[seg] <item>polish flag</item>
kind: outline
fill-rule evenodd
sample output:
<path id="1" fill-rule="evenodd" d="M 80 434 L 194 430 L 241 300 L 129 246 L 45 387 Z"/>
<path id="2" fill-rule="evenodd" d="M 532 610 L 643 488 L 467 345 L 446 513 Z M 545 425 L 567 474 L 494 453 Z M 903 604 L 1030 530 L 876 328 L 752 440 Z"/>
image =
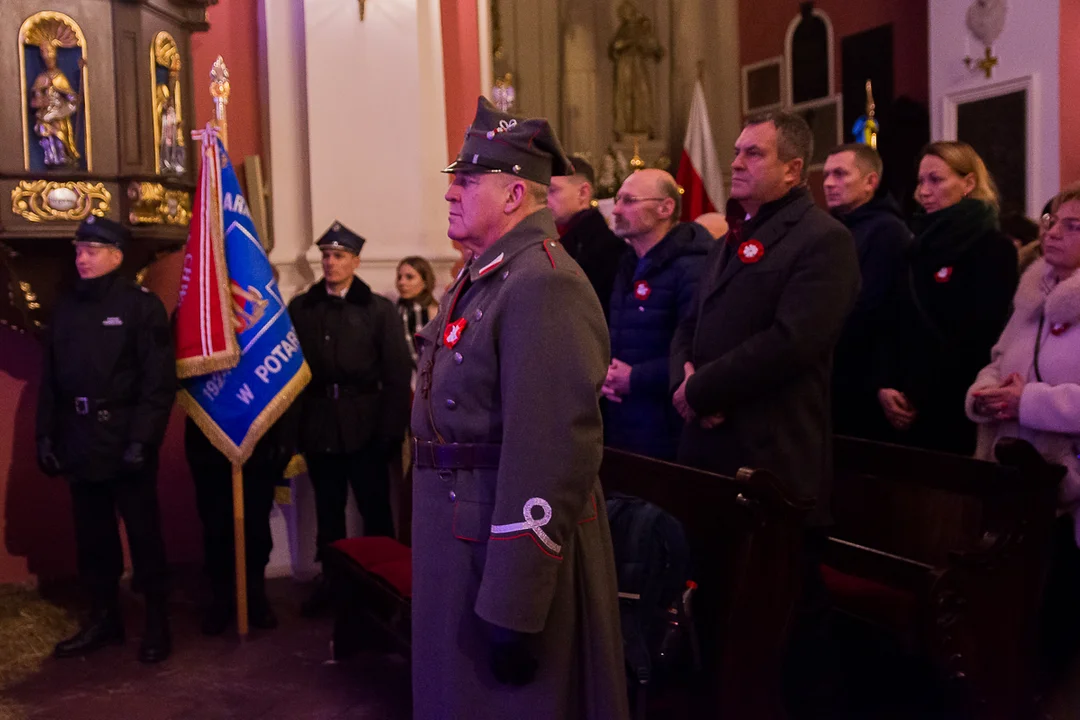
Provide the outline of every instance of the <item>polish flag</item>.
<path id="1" fill-rule="evenodd" d="M 677 173 L 677 182 L 684 190 L 682 201 L 682 221 L 691 221 L 706 212 L 714 212 L 724 207 L 725 201 L 723 181 L 709 122 L 703 87 L 700 78 L 695 84 L 688 125 Z"/>

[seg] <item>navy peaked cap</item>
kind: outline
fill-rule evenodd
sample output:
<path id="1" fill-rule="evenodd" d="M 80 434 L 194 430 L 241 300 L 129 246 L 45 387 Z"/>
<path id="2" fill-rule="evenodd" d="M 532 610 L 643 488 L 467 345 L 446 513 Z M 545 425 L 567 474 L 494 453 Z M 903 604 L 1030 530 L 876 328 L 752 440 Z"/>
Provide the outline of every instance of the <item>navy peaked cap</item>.
<path id="1" fill-rule="evenodd" d="M 335 221 L 316 243 L 319 248 L 333 248 L 342 249 L 352 253 L 358 255 L 366 241 L 363 237 L 354 232 L 339 221 Z"/>
<path id="2" fill-rule="evenodd" d="M 121 224 L 106 218 L 90 215 L 81 222 L 76 232 L 76 241 L 89 242 L 112 246 L 122 250 L 132 241 L 131 231 Z"/>

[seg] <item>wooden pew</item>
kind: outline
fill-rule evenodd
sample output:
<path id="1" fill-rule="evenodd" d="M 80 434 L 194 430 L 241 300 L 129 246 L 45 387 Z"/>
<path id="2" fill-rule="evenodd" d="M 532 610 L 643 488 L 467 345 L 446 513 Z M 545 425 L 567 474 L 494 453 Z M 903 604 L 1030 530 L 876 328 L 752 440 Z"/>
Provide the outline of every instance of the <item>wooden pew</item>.
<path id="1" fill-rule="evenodd" d="M 799 588 L 798 566 L 803 519 L 811 505 L 792 500 L 774 476 L 765 471 L 741 470 L 734 479 L 606 448 L 600 473 L 604 490 L 640 497 L 661 507 L 683 523 L 694 558 L 695 578 L 700 587 L 693 603 L 706 673 L 696 692 L 694 717 L 771 719 L 785 717 L 781 699 L 781 670 L 788 630 Z"/>
<path id="2" fill-rule="evenodd" d="M 1025 718 L 1032 710 L 1032 674 L 1035 668 L 1035 625 L 1045 575 L 1058 486 L 1065 469 L 1047 464 L 1026 441 L 1004 440 L 995 450 L 1001 464 L 838 436 L 834 448 L 835 480 L 831 502 L 836 525 L 831 529 L 824 571 L 837 609 L 894 631 L 913 649 L 928 658 L 949 687 L 948 693 L 964 716 L 984 720 Z"/>

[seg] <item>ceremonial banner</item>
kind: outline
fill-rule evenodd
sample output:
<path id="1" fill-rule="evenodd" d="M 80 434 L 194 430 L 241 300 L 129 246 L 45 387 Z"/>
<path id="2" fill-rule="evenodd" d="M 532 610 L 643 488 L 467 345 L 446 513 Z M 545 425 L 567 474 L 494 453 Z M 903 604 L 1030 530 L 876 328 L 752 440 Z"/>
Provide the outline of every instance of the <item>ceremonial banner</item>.
<path id="1" fill-rule="evenodd" d="M 725 202 L 723 180 L 709 121 L 703 86 L 700 79 L 695 83 L 687 130 L 678 167 L 676 182 L 684 189 L 681 220 L 690 221 L 707 212 L 723 211 Z"/>
<path id="2" fill-rule="evenodd" d="M 246 461 L 260 437 L 274 424 L 309 381 L 311 376 L 268 260 L 260 242 L 234 169 L 224 148 L 211 128 L 202 134 L 212 151 L 204 154 L 196 215 L 210 229 L 201 228 L 198 237 L 209 236 L 211 247 L 215 231 L 222 239 L 226 304 L 218 305 L 220 294 L 204 290 L 202 276 L 186 269 L 210 265 L 213 251 L 195 259 L 194 252 L 203 253 L 204 243 L 193 244 L 195 221 L 188 245 L 176 321 L 178 371 L 197 356 L 180 356 L 181 334 L 196 326 L 207 339 L 206 349 L 213 350 L 215 322 L 224 317 L 226 331 L 238 349 L 238 359 L 233 366 L 218 367 L 206 374 L 182 378 L 179 402 L 208 438 L 235 466 Z"/>

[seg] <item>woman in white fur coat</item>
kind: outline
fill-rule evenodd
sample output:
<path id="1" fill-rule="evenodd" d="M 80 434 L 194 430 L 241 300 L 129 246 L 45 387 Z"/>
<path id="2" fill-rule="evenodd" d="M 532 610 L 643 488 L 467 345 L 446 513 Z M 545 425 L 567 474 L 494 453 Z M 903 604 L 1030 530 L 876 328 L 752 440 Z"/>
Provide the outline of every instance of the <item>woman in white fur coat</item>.
<path id="1" fill-rule="evenodd" d="M 1054 201 L 1052 213 L 1043 217 L 1043 256 L 1025 271 L 1014 299 L 1014 312 L 991 354 L 991 363 L 982 370 L 966 395 L 968 417 L 979 424 L 976 457 L 992 461 L 994 444 L 1004 436 L 1026 439 L 1049 461 L 1067 468 L 1060 495 L 1060 516 L 1055 533 L 1054 557 L 1046 591 L 1044 646 L 1051 671 L 1057 671 L 1070 659 L 1080 639 L 1080 622 L 1074 609 L 1080 602 L 1080 477 L 1080 271 L 1080 183 L 1065 190 Z"/>

